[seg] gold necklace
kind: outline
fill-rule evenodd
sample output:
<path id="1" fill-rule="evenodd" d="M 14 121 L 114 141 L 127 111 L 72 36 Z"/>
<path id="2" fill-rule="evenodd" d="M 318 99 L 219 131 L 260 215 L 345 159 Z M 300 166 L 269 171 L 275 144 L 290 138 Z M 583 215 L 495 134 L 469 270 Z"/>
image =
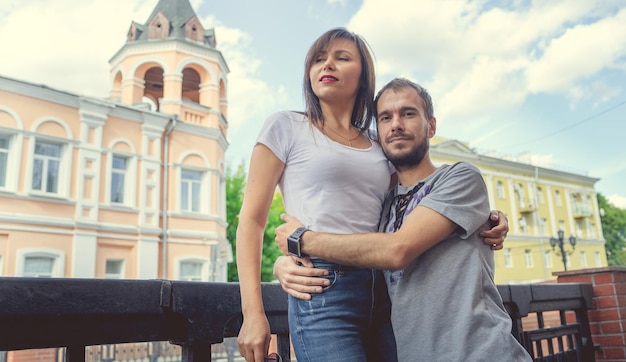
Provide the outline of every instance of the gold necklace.
<path id="1" fill-rule="evenodd" d="M 343 136 L 332 129 L 333 128 L 328 127 L 327 129 L 328 129 L 334 134 L 340 137 L 348 142 L 350 148 L 351 146 L 352 148 L 352 141 L 356 140 L 361 134 L 360 132 L 357 132 L 357 135 L 353 138 L 350 139 Z M 324 130 L 327 128 L 324 126 L 321 128 Z"/>

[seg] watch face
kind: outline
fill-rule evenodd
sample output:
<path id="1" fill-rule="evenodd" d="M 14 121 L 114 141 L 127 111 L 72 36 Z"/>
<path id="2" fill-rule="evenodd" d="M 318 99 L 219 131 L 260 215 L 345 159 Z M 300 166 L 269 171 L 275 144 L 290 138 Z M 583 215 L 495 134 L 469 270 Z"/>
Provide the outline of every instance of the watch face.
<path id="1" fill-rule="evenodd" d="M 295 240 L 290 236 L 288 239 L 288 250 L 289 254 L 299 257 L 301 257 L 300 250 L 300 245 L 299 240 Z"/>

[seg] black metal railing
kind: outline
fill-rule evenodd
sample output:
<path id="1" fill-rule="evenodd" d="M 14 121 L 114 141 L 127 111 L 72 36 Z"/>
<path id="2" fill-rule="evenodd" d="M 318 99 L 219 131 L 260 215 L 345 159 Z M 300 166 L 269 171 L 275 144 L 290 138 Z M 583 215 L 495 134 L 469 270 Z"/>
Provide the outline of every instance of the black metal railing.
<path id="1" fill-rule="evenodd" d="M 0 283 L 0 351 L 62 347 L 66 347 L 65 359 L 72 362 L 85 360 L 86 346 L 155 341 L 168 341 L 181 347 L 181 361 L 211 361 L 211 346 L 222 342 L 224 338 L 237 336 L 242 321 L 239 288 L 238 283 L 213 283 L 153 280 L 56 279 L 3 277 Z M 538 361 L 551 360 L 551 356 L 557 356 L 559 360 L 594 361 L 594 354 L 587 314 L 593 295 L 591 284 L 537 284 L 533 285 L 502 285 L 498 287 L 513 322 L 513 334 Z M 271 332 L 277 336 L 278 351 L 286 362 L 291 360 L 287 316 L 287 297 L 278 284 L 264 283 L 262 287 L 265 308 L 269 319 Z M 544 313 L 557 313 L 559 325 L 547 325 L 544 321 Z M 529 317 L 537 316 L 536 327 L 524 329 Z"/>
<path id="2" fill-rule="evenodd" d="M 587 311 L 592 307 L 593 289 L 591 284 L 560 283 L 560 284 L 502 285 L 497 286 L 512 320 L 512 333 L 524 346 L 535 361 L 578 361 L 591 362 L 595 361 L 595 349 L 592 339 Z"/>

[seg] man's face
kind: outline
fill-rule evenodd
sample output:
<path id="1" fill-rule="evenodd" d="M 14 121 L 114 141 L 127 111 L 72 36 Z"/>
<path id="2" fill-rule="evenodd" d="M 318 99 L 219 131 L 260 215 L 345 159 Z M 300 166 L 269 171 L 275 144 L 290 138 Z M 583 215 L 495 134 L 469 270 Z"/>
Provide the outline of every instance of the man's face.
<path id="1" fill-rule="evenodd" d="M 436 122 L 435 118 L 428 120 L 424 109 L 424 103 L 416 90 L 407 87 L 395 90 L 391 89 L 387 90 L 380 96 L 377 106 L 378 111 L 377 118 L 378 133 L 383 150 L 385 154 L 399 171 L 419 165 L 429 151 L 429 139 L 435 135 Z"/>

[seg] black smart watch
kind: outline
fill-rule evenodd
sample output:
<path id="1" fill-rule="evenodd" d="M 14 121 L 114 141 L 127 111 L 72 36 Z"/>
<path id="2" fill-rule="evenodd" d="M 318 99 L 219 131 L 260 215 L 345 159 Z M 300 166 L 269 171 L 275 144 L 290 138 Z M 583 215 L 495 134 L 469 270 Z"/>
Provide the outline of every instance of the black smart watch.
<path id="1" fill-rule="evenodd" d="M 288 244 L 288 250 L 289 254 L 301 258 L 307 256 L 302 253 L 302 236 L 304 232 L 309 231 L 306 227 L 299 227 L 287 238 Z"/>

